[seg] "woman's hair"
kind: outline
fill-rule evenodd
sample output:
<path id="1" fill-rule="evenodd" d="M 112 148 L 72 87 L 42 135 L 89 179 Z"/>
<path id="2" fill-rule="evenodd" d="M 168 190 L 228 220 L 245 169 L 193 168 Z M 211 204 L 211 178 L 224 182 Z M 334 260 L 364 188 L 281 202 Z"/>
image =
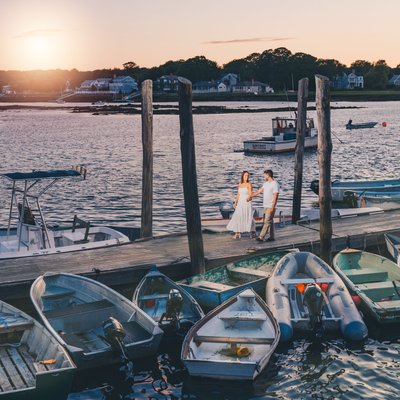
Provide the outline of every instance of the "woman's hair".
<path id="1" fill-rule="evenodd" d="M 244 176 L 247 172 L 248 176 L 250 176 L 250 173 L 246 170 L 244 170 L 241 175 L 240 181 L 241 185 L 242 183 L 246 183 L 244 181 Z M 249 177 L 248 178 L 247 182 L 249 183 L 250 182 Z"/>

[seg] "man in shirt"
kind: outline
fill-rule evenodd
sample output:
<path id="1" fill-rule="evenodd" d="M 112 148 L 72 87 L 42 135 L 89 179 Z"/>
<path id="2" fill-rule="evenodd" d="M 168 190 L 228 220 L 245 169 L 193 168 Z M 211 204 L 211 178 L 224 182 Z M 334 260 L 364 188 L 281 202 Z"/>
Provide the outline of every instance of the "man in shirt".
<path id="1" fill-rule="evenodd" d="M 273 220 L 276 209 L 276 206 L 279 193 L 279 184 L 273 177 L 273 171 L 269 169 L 264 171 L 265 182 L 262 187 L 258 190 L 250 195 L 247 200 L 250 201 L 254 197 L 263 192 L 264 223 L 260 235 L 255 239 L 258 241 L 263 242 L 266 235 L 269 233 L 269 238 L 265 241 L 274 241 L 274 227 Z"/>

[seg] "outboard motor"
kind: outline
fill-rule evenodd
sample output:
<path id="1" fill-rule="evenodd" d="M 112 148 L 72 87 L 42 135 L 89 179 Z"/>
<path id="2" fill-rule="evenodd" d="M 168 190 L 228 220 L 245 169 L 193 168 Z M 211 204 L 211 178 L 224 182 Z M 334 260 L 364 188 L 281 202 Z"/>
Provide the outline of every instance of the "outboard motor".
<path id="1" fill-rule="evenodd" d="M 171 289 L 169 293 L 168 298 L 166 304 L 166 312 L 162 316 L 160 320 L 160 324 L 164 319 L 173 322 L 177 330 L 180 328 L 179 317 L 179 313 L 180 315 L 183 305 L 183 298 L 179 290 L 175 289 Z"/>
<path id="2" fill-rule="evenodd" d="M 112 317 L 108 317 L 110 318 L 103 322 L 102 327 L 104 332 L 104 336 L 107 341 L 113 348 L 118 349 L 121 353 L 121 355 L 124 360 L 128 360 L 124 349 L 123 340 L 127 334 L 123 328 L 122 324 L 116 319 Z"/>
<path id="3" fill-rule="evenodd" d="M 316 194 L 318 195 L 319 193 L 319 180 L 313 180 L 310 185 L 310 189 Z"/>
<path id="4" fill-rule="evenodd" d="M 305 304 L 309 310 L 310 320 L 311 329 L 319 335 L 322 334 L 322 310 L 324 303 L 324 299 L 323 295 L 322 290 L 317 284 L 308 284 L 304 291 L 303 304 Z"/>
<path id="5" fill-rule="evenodd" d="M 234 212 L 233 203 L 230 201 L 225 201 L 221 203 L 220 202 L 219 208 L 222 218 L 227 219 L 229 219 L 233 213 Z"/>

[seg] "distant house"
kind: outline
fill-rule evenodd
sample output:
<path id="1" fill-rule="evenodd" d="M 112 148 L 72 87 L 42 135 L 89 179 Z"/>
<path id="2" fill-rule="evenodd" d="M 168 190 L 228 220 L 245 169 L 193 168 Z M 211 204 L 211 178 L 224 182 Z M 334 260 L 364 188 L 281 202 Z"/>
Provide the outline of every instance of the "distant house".
<path id="1" fill-rule="evenodd" d="M 360 88 L 363 89 L 364 87 L 364 77 L 360 75 L 356 75 L 354 68 L 351 73 L 348 74 L 344 73 L 340 76 L 336 76 L 333 82 L 333 86 L 335 89 L 344 90 L 348 90 L 356 88 Z"/>
<path id="2" fill-rule="evenodd" d="M 9 95 L 16 94 L 16 91 L 14 89 L 11 85 L 6 85 L 2 87 L 2 92 L 0 92 L 4 95 Z"/>
<path id="3" fill-rule="evenodd" d="M 115 93 L 128 94 L 138 90 L 138 86 L 137 81 L 133 78 L 129 76 L 117 76 L 119 77 L 114 77 L 110 83 L 109 84 L 109 91 Z"/>
<path id="4" fill-rule="evenodd" d="M 230 91 L 231 86 L 232 87 L 238 84 L 239 81 L 240 83 L 240 76 L 237 74 L 233 73 L 229 73 L 227 74 L 221 78 L 221 82 L 224 82 L 227 86 Z"/>
<path id="5" fill-rule="evenodd" d="M 393 75 L 390 79 L 389 78 L 388 85 L 398 87 L 400 87 L 400 75 Z"/>
<path id="6" fill-rule="evenodd" d="M 100 78 L 93 80 L 86 80 L 77 88 L 76 93 L 87 93 L 92 92 L 109 93 L 113 93 L 128 94 L 134 91 L 138 91 L 138 85 L 135 79 L 129 76 L 116 76 L 113 78 Z"/>
<path id="7" fill-rule="evenodd" d="M 224 93 L 228 91 L 228 87 L 227 86 L 224 82 L 216 81 L 202 81 L 193 84 L 193 93 Z"/>
<path id="8" fill-rule="evenodd" d="M 178 76 L 170 74 L 171 75 L 166 75 L 162 76 L 156 80 L 155 85 L 155 86 L 158 90 L 170 93 L 174 93 L 178 91 Z"/>
<path id="9" fill-rule="evenodd" d="M 252 80 L 253 81 L 248 81 L 238 82 L 236 85 L 232 86 L 232 92 L 235 93 L 252 93 L 256 94 L 265 93 L 274 93 L 274 90 L 267 84 L 258 81 Z"/>

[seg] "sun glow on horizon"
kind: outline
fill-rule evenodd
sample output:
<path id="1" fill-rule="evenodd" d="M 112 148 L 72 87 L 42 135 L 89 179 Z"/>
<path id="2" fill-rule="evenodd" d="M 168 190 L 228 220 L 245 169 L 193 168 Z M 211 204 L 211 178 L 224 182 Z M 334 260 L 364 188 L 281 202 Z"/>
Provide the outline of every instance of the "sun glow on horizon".
<path id="1" fill-rule="evenodd" d="M 47 68 L 47 66 L 52 64 L 57 52 L 57 41 L 55 37 L 51 35 L 34 35 L 34 36 L 23 38 L 23 43 L 21 47 L 23 48 L 22 57 L 24 58 L 25 64 L 31 65 L 31 68 Z"/>

